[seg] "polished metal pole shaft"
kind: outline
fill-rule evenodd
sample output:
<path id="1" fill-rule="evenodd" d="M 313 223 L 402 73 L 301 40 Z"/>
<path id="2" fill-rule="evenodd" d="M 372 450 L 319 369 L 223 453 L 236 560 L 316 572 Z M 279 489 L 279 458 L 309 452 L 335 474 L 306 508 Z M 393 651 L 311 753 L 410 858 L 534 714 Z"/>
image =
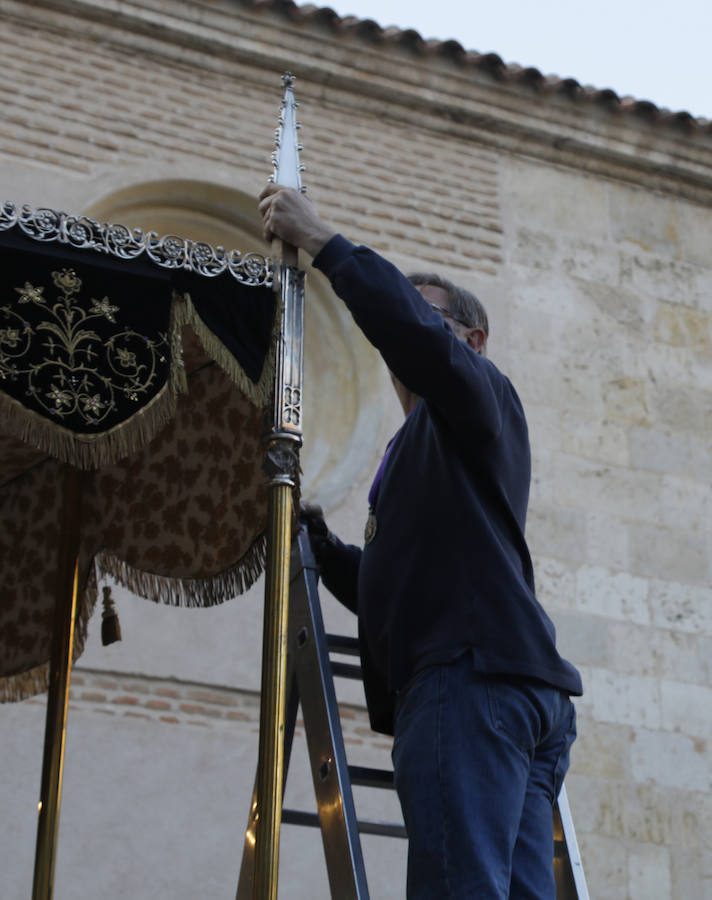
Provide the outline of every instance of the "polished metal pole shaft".
<path id="1" fill-rule="evenodd" d="M 43 762 L 33 885 L 32 900 L 51 900 L 53 892 L 62 785 L 69 687 L 78 592 L 81 489 L 81 473 L 73 467 L 65 466 L 64 478 L 62 525 L 58 550 L 57 596 L 54 617 L 50 659 L 50 677 L 46 718 Z"/>
<path id="2" fill-rule="evenodd" d="M 286 696 L 287 639 L 292 506 L 292 489 L 289 485 L 275 484 L 269 488 L 269 530 L 271 538 L 269 543 L 266 573 L 262 673 L 262 694 L 257 785 L 257 838 L 255 860 L 255 876 L 253 897 L 257 900 L 277 900 L 280 834 L 284 772 L 284 731 Z"/>
<path id="3" fill-rule="evenodd" d="M 276 369 L 273 420 L 265 461 L 268 483 L 267 565 L 265 587 L 259 755 L 258 759 L 255 861 L 253 900 L 277 900 L 284 771 L 284 738 L 286 694 L 287 640 L 293 495 L 298 479 L 302 408 L 302 356 L 304 309 L 304 274 L 293 266 L 282 263 L 279 273 L 279 294 L 281 303 L 282 323 Z M 296 263 L 296 249 L 285 245 L 281 250 L 281 259 Z"/>

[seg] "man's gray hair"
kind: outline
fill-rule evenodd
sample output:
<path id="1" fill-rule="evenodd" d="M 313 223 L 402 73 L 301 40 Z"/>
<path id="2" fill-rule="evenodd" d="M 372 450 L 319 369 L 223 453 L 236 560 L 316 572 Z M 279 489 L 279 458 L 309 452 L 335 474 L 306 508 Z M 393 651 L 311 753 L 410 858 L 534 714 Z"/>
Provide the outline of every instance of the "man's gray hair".
<path id="1" fill-rule="evenodd" d="M 432 273 L 414 273 L 407 276 L 409 280 L 414 286 L 423 285 L 429 285 L 443 289 L 447 292 L 449 309 L 453 317 L 462 321 L 472 328 L 478 328 L 484 331 L 486 339 L 489 335 L 489 326 L 487 314 L 485 308 L 476 296 L 465 289 L 461 288 L 442 276 Z"/>

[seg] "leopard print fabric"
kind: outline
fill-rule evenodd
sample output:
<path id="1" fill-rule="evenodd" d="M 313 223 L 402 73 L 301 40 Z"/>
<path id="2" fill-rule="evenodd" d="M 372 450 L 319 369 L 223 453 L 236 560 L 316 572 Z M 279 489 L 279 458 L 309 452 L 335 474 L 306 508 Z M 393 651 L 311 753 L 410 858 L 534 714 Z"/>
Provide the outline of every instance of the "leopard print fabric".
<path id="1" fill-rule="evenodd" d="M 262 413 L 249 402 L 215 363 L 209 362 L 192 345 L 185 356 L 190 368 L 196 368 L 189 377 L 189 392 L 179 398 L 175 417 L 145 448 L 121 462 L 84 475 L 81 518 L 80 584 L 83 588 L 76 621 L 75 659 L 83 649 L 87 623 L 96 599 L 95 559 L 101 571 L 111 573 L 137 594 L 153 600 L 186 605 L 207 605 L 231 598 L 249 586 L 263 568 L 266 501 L 261 449 Z M 63 464 L 12 440 L 3 438 L 3 484 L 0 496 L 0 700 L 18 699 L 46 688 L 46 664 L 49 657 L 62 503 Z"/>
<path id="2" fill-rule="evenodd" d="M 48 661 L 56 587 L 63 490 L 63 465 L 46 457 L 22 474 L 2 487 L 2 524 L 0 528 L 0 675 L 7 677 L 27 673 L 29 682 L 41 690 L 43 680 L 35 670 Z M 80 626 L 78 615 L 75 639 L 78 653 L 82 650 L 84 628 Z M 0 679 L 0 699 L 14 699 L 5 695 L 11 688 Z M 89 560 L 84 558 L 82 565 L 84 581 L 89 567 Z"/>
<path id="3" fill-rule="evenodd" d="M 141 594 L 140 584 L 151 585 L 151 579 L 131 578 L 130 568 L 153 576 L 154 591 L 167 601 L 203 606 L 231 597 L 229 574 L 250 550 L 266 523 L 266 492 L 261 467 L 263 453 L 260 447 L 261 415 L 237 390 L 216 364 L 211 364 L 191 375 L 189 396 L 180 399 L 174 419 L 148 446 L 125 461 L 93 473 L 85 501 L 83 531 L 89 544 L 105 550 L 100 564 L 105 570 L 112 571 L 111 557 L 119 563 L 113 572 Z M 160 590 L 160 578 L 180 580 L 184 586 L 166 584 L 166 590 Z M 223 575 L 224 589 L 213 580 Z"/>

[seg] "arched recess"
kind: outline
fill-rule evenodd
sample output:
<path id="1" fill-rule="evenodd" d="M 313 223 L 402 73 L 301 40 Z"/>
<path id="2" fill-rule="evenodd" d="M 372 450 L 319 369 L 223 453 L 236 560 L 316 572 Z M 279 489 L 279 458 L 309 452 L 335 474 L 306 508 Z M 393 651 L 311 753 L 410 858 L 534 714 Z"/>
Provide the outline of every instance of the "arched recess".
<path id="1" fill-rule="evenodd" d="M 379 452 L 382 435 L 383 395 L 389 388 L 384 368 L 375 350 L 367 343 L 324 277 L 307 265 L 307 294 L 305 336 L 304 432 L 302 495 L 319 502 L 328 510 L 337 507 L 349 491 L 368 475 Z M 155 231 L 162 235 L 171 233 L 241 251 L 271 252 L 261 237 L 261 227 L 255 199 L 242 192 L 205 182 L 190 180 L 161 180 L 136 184 L 103 197 L 84 211 L 94 219 Z"/>

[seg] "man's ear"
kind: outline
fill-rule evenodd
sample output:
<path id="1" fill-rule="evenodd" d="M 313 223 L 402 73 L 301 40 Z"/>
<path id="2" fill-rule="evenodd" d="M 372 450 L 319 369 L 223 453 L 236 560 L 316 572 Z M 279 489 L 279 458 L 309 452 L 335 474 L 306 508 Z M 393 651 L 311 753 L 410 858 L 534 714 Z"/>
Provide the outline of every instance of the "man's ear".
<path id="1" fill-rule="evenodd" d="M 465 339 L 467 344 L 478 353 L 481 353 L 486 343 L 487 336 L 482 328 L 469 328 L 465 333 Z"/>

